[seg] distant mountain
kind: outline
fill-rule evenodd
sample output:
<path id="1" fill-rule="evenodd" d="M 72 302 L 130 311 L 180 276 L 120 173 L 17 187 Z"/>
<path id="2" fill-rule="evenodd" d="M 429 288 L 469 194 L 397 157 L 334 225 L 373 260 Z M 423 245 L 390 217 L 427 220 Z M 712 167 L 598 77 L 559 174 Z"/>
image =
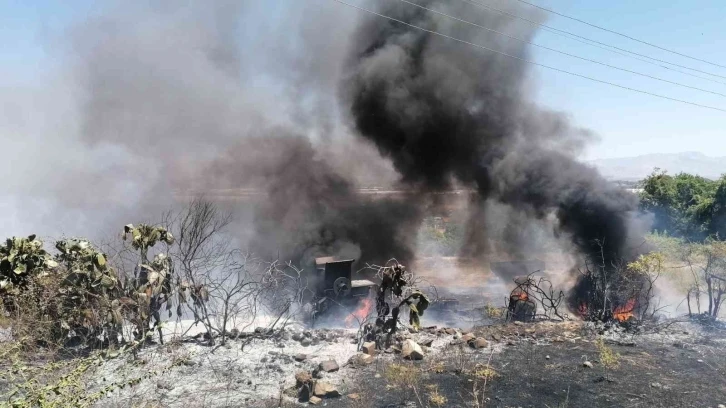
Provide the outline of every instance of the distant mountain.
<path id="1" fill-rule="evenodd" d="M 594 160 L 587 163 L 596 167 L 607 179 L 629 181 L 641 180 L 649 175 L 656 167 L 666 171 L 670 174 L 676 174 L 682 172 L 699 175 L 706 178 L 715 179 L 726 173 L 726 157 L 710 157 L 698 152 L 684 152 L 669 154 L 650 154 L 633 157 L 602 159 Z"/>

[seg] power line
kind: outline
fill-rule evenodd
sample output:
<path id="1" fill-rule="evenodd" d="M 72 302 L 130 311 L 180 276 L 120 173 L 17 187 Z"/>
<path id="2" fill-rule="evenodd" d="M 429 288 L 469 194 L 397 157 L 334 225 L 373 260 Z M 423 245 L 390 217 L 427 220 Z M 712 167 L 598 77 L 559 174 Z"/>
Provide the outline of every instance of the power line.
<path id="1" fill-rule="evenodd" d="M 553 10 L 542 7 L 524 0 L 515 0 L 520 2 L 545 11 L 592 27 L 638 42 L 664 51 L 694 60 L 706 63 L 717 67 L 726 68 L 726 66 L 715 63 L 668 49 L 646 41 L 640 40 L 631 36 L 624 34 L 587 22 L 583 20 L 560 13 Z"/>
<path id="2" fill-rule="evenodd" d="M 424 28 L 403 21 L 362 7 L 351 4 L 341 0 L 332 0 L 339 3 L 404 25 L 426 32 L 492 52 L 514 59 L 527 63 L 574 76 L 609 85 L 623 89 L 664 99 L 699 107 L 718 111 L 726 113 L 726 109 L 715 107 L 687 101 L 666 96 L 617 84 L 564 70 L 554 67 L 532 61 L 489 48 L 484 46 Z"/>
<path id="3" fill-rule="evenodd" d="M 726 79 L 726 76 L 712 73 L 695 68 L 690 67 L 667 61 L 635 52 L 611 45 L 563 30 L 516 15 L 512 13 L 491 7 L 477 1 L 469 0 L 459 0 L 477 6 L 481 8 L 524 21 L 531 25 L 542 28 L 543 30 L 597 47 L 596 43 L 603 47 L 598 47 L 613 52 L 621 54 L 613 50 L 618 50 L 627 53 L 630 57 L 643 61 L 639 58 L 633 57 L 633 55 L 645 58 L 654 61 L 675 66 L 681 68 L 721 78 Z M 663 67 L 669 69 L 673 68 Z"/>
<path id="4" fill-rule="evenodd" d="M 726 94 L 721 93 L 700 88 L 661 78 L 647 74 L 612 65 L 602 62 L 573 54 L 563 51 L 538 44 L 516 37 L 504 33 L 472 22 L 455 17 L 450 15 L 418 4 L 407 0 L 397 0 L 400 1 L 460 22 L 471 25 L 484 30 L 489 31 L 508 38 L 527 44 L 581 60 L 597 64 L 603 66 L 641 76 L 663 82 L 703 92 L 726 97 Z"/>

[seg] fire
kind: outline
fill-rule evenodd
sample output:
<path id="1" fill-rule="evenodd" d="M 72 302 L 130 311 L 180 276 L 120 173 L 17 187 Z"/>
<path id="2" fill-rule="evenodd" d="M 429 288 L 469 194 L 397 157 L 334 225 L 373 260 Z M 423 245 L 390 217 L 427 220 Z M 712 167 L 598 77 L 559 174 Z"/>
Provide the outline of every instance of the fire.
<path id="1" fill-rule="evenodd" d="M 524 301 L 528 300 L 528 294 L 524 291 L 517 291 L 520 293 L 516 293 L 511 296 L 513 298 L 519 300 Z"/>
<path id="2" fill-rule="evenodd" d="M 365 319 L 371 311 L 373 304 L 373 298 L 368 297 L 361 300 L 359 306 L 356 310 L 346 317 L 345 322 L 347 327 L 351 327 L 356 320 L 361 321 Z"/>
<path id="3" fill-rule="evenodd" d="M 584 302 L 580 304 L 578 311 L 581 317 L 585 318 L 588 314 L 588 308 L 586 304 Z"/>
<path id="4" fill-rule="evenodd" d="M 635 299 L 631 299 L 626 302 L 626 304 L 616 308 L 613 313 L 613 317 L 619 321 L 626 321 L 634 316 L 633 311 L 635 307 L 636 301 Z"/>

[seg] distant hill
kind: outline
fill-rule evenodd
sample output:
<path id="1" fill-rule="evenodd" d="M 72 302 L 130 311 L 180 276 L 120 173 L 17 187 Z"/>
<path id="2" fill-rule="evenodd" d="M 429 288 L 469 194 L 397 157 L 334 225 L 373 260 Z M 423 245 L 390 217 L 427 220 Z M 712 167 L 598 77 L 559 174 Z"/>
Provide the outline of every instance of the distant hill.
<path id="1" fill-rule="evenodd" d="M 726 157 L 710 157 L 698 152 L 685 152 L 669 154 L 650 154 L 632 157 L 604 159 L 593 160 L 588 163 L 596 167 L 607 179 L 614 180 L 630 181 L 641 180 L 649 175 L 656 167 L 665 170 L 670 174 L 676 174 L 682 172 L 699 175 L 706 178 L 715 179 L 726 173 Z"/>

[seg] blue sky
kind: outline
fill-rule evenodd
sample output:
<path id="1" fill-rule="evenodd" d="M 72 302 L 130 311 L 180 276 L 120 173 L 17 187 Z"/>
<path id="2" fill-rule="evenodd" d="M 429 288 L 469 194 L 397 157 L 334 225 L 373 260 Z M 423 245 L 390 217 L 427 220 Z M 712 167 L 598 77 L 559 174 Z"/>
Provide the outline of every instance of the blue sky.
<path id="1" fill-rule="evenodd" d="M 568 113 L 577 124 L 594 130 L 600 139 L 589 147 L 583 158 L 603 158 L 655 153 L 697 151 L 713 156 L 726 156 L 726 141 L 722 136 L 726 127 L 726 113 L 694 107 L 631 92 L 540 68 L 533 70 L 537 85 L 536 99 L 549 107 Z M 674 0 L 666 2 L 659 0 L 614 0 L 598 2 L 581 0 L 529 0 L 532 2 L 653 43 L 726 66 L 726 9 L 722 0 Z M 62 1 L 58 0 L 38 0 L 32 1 L 0 0 L 0 87 L 26 86 L 35 84 L 55 66 L 53 47 L 59 46 L 57 39 L 72 22 L 99 11 L 99 7 L 91 0 Z M 535 61 L 631 87 L 726 109 L 726 98 L 686 89 L 625 73 L 535 48 L 532 52 Z M 683 75 L 544 32 L 540 31 L 535 42 L 572 53 L 694 86 L 726 94 L 726 85 Z M 726 76 L 726 69 L 677 56 L 553 15 L 548 25 L 631 50 Z M 330 8 L 342 12 L 341 6 L 331 0 Z M 271 11 L 281 4 L 272 1 Z"/>

